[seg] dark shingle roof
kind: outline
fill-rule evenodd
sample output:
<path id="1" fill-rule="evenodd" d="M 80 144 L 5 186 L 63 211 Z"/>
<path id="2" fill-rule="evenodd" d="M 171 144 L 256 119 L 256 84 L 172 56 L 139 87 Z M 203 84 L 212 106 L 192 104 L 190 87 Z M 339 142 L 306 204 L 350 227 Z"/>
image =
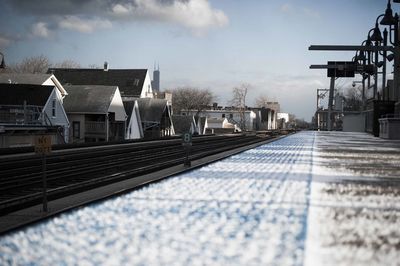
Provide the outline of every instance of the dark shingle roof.
<path id="1" fill-rule="evenodd" d="M 141 120 L 143 122 L 160 122 L 163 114 L 165 110 L 167 107 L 167 101 L 163 99 L 142 98 L 138 98 L 140 99 L 137 99 Z"/>
<path id="2" fill-rule="evenodd" d="M 141 93 L 146 75 L 148 69 L 109 69 L 107 72 L 102 69 L 76 69 L 54 68 L 50 68 L 48 73 L 53 73 L 62 84 L 77 85 L 97 85 L 118 86 L 122 96 L 126 96 L 139 97 Z"/>
<path id="3" fill-rule="evenodd" d="M 33 84 L 40 85 L 44 83 L 45 81 L 51 77 L 51 74 L 31 74 L 11 73 L 1 73 L 0 76 L 0 83 L 6 83 L 27 84 Z"/>
<path id="4" fill-rule="evenodd" d="M 175 134 L 181 134 L 190 132 L 191 126 L 193 123 L 193 116 L 174 115 L 172 117 L 172 121 L 174 126 Z"/>
<path id="5" fill-rule="evenodd" d="M 85 85 L 64 85 L 65 89 L 68 91 L 69 95 L 65 97 L 64 102 L 64 108 L 66 112 L 75 113 L 92 113 L 103 114 L 107 113 L 115 93 L 118 87 L 116 86 Z"/>
<path id="6" fill-rule="evenodd" d="M 23 105 L 25 100 L 27 105 L 44 106 L 46 103 L 50 95 L 54 88 L 54 86 L 33 85 L 27 84 L 0 84 L 0 105 Z"/>

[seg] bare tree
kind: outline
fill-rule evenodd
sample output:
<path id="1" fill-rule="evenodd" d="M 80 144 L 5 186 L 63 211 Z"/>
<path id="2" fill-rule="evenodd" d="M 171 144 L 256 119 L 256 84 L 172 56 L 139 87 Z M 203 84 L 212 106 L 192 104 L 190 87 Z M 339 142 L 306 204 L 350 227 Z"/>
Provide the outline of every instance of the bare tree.
<path id="1" fill-rule="evenodd" d="M 171 91 L 173 100 L 173 107 L 174 113 L 179 113 L 183 111 L 188 111 L 186 112 L 193 113 L 197 118 L 201 112 L 211 105 L 215 97 L 210 90 L 206 89 L 200 89 L 189 87 L 185 87 L 183 88 L 178 88 Z"/>
<path id="2" fill-rule="evenodd" d="M 7 68 L 8 72 L 19 73 L 30 73 L 34 74 L 41 73 L 46 73 L 50 67 L 65 68 L 80 68 L 80 64 L 72 60 L 65 60 L 59 63 L 52 64 L 48 58 L 43 55 L 38 56 L 28 57 L 18 63 L 12 64 Z"/>
<path id="3" fill-rule="evenodd" d="M 269 101 L 268 96 L 264 95 L 260 95 L 260 96 L 256 98 L 255 102 L 255 106 L 258 108 L 263 108 L 261 107 L 267 108 L 268 106 L 268 102 L 270 102 L 270 99 Z"/>
<path id="4" fill-rule="evenodd" d="M 81 67 L 79 63 L 75 61 L 71 60 L 67 60 L 69 59 L 65 60 L 59 63 L 52 64 L 51 67 L 58 68 L 79 68 Z"/>
<path id="5" fill-rule="evenodd" d="M 243 84 L 238 87 L 234 87 L 232 91 L 232 98 L 230 102 L 231 105 L 236 108 L 239 112 L 240 122 L 239 120 L 239 125 L 242 130 L 246 130 L 246 121 L 245 112 L 247 107 L 246 105 L 246 101 L 248 90 L 250 86 L 249 84 Z"/>
<path id="6" fill-rule="evenodd" d="M 87 66 L 91 69 L 100 69 L 100 67 L 98 65 L 94 64 L 90 64 Z"/>
<path id="7" fill-rule="evenodd" d="M 344 104 L 343 109 L 346 111 L 357 111 L 361 110 L 362 104 L 362 92 L 361 88 L 357 87 L 352 87 L 347 90 L 344 96 Z"/>
<path id="8" fill-rule="evenodd" d="M 18 73 L 34 73 L 32 74 L 41 73 L 46 73 L 48 69 L 50 66 L 50 62 L 48 58 L 43 55 L 38 56 L 30 57 L 24 59 L 19 63 L 14 64 L 10 65 L 8 70 L 11 72 Z"/>

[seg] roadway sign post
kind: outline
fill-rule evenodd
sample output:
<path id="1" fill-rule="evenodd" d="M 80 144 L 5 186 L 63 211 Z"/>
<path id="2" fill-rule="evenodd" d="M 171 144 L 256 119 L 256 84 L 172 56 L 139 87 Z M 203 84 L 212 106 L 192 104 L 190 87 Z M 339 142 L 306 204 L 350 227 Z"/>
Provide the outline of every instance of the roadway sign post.
<path id="1" fill-rule="evenodd" d="M 185 149 L 185 153 L 184 166 L 186 166 L 190 167 L 191 165 L 190 159 L 189 157 L 190 149 L 192 145 L 192 134 L 190 133 L 184 133 L 182 137 L 182 145 L 183 145 Z"/>
<path id="2" fill-rule="evenodd" d="M 47 185 L 46 164 L 46 155 L 51 153 L 52 148 L 51 147 L 51 136 L 49 135 L 40 135 L 35 138 L 35 152 L 36 154 L 40 154 L 42 157 L 42 169 L 43 175 L 42 173 L 43 179 L 42 177 L 43 183 L 43 202 L 42 200 L 43 207 L 43 212 L 48 212 L 47 190 Z"/>

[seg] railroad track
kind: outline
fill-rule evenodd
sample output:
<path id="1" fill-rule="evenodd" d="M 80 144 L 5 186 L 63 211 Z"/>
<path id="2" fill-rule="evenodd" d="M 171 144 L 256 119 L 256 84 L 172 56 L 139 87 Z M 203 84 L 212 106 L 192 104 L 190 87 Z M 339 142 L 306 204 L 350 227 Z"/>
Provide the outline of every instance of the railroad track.
<path id="1" fill-rule="evenodd" d="M 47 157 L 47 191 L 48 199 L 52 200 L 83 191 L 145 174 L 173 166 L 182 164 L 184 159 L 184 150 L 180 139 L 169 140 L 90 147 L 76 149 L 55 151 Z M 5 214 L 40 203 L 42 199 L 42 164 L 40 156 L 30 154 L 0 159 L 0 216 Z M 190 160 L 194 160 L 265 140 L 266 139 L 254 136 L 238 135 L 239 136 L 198 137 L 193 139 L 190 156 Z"/>

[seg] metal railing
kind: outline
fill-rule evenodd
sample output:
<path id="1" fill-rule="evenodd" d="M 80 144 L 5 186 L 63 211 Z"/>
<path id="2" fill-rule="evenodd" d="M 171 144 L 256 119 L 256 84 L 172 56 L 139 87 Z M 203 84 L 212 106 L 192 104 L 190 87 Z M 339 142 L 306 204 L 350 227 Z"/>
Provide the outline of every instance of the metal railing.
<path id="1" fill-rule="evenodd" d="M 28 105 L 0 105 L 0 123 L 4 124 L 17 125 L 42 125 L 43 123 L 41 118 L 42 114 L 42 108 L 38 106 Z"/>

